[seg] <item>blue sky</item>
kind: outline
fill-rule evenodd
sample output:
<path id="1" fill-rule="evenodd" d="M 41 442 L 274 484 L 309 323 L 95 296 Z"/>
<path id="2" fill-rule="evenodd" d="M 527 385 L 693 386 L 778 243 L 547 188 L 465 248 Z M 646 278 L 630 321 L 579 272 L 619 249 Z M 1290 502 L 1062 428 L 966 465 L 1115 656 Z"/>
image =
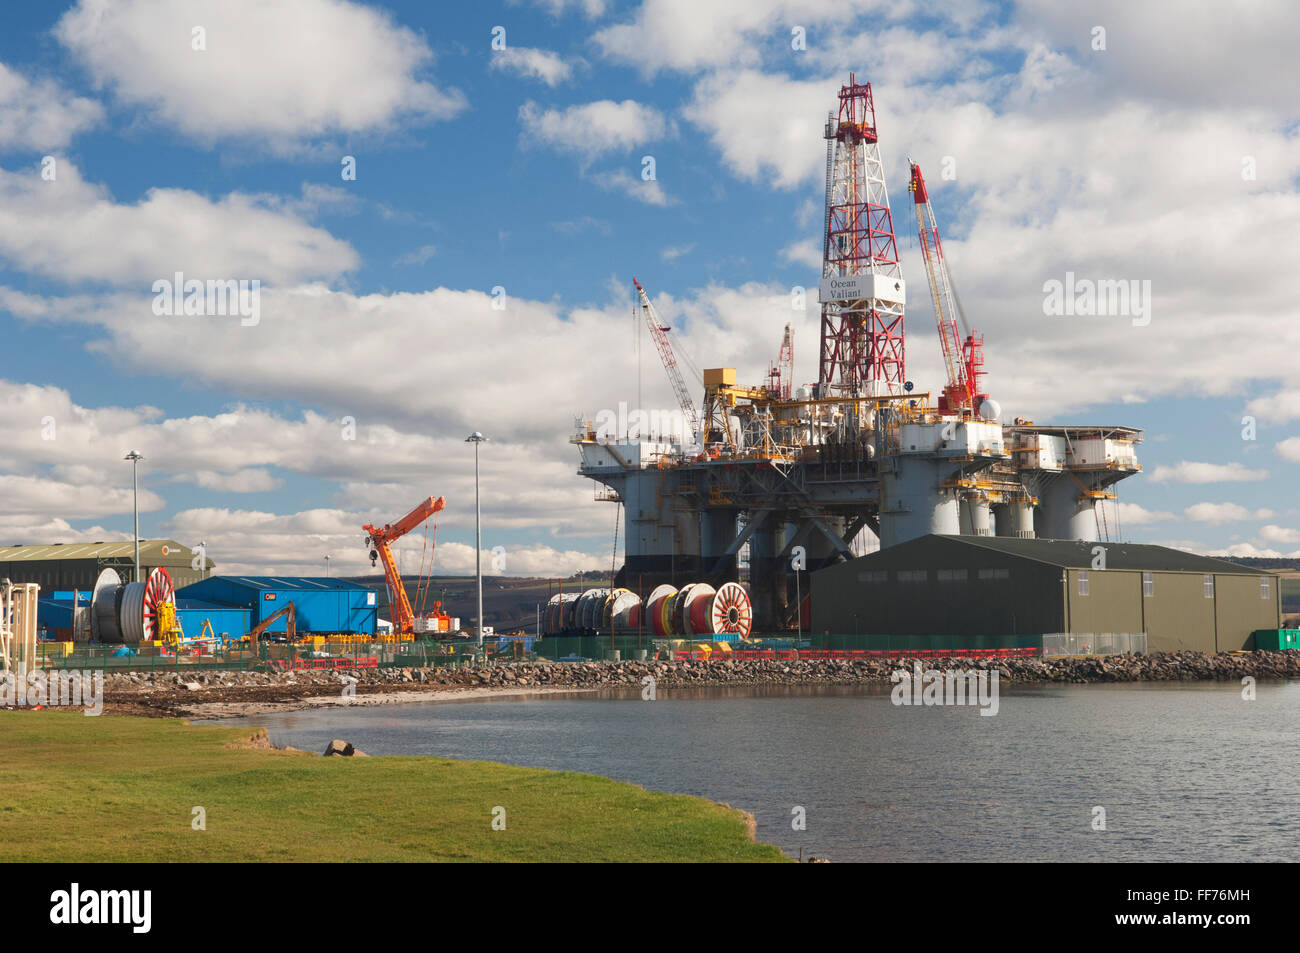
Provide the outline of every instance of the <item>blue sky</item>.
<path id="1" fill-rule="evenodd" d="M 1083 13 L 1048 3 L 737 2 L 365 4 L 312 0 L 275 3 L 88 2 L 11 10 L 0 44 L 0 324 L 7 359 L 0 375 L 0 536 L 9 543 L 130 537 L 130 447 L 145 453 L 143 533 L 206 542 L 222 569 L 314 572 L 327 551 L 343 571 L 368 570 L 359 523 L 396 517 L 429 493 L 449 497 L 438 535 L 441 570 L 472 569 L 472 457 L 463 435 L 483 429 L 485 548 L 506 547 L 509 572 L 544 573 L 608 565 L 614 515 L 573 472 L 572 418 L 637 401 L 630 277 L 641 278 L 692 360 L 757 380 L 793 321 L 797 379 L 816 378 L 817 313 L 791 309 L 791 288 L 816 285 L 824 167 L 821 125 L 850 69 L 875 85 L 885 166 L 909 294 L 908 371 L 923 389 L 937 389 L 941 366 L 906 187 L 906 156 L 923 164 L 967 314 L 986 337 L 988 384 L 1008 414 L 1048 422 L 1124 424 L 1144 428 L 1143 473 L 1120 485 L 1125 537 L 1238 555 L 1300 552 L 1300 517 L 1291 490 L 1300 456 L 1300 395 L 1292 370 L 1300 332 L 1292 288 L 1300 198 L 1294 62 L 1281 37 L 1294 36 L 1300 16 L 1273 2 L 1225 25 L 1210 4 L 1095 5 Z M 154 315 L 151 283 L 179 271 L 190 277 L 263 281 L 261 322 Z M 1043 285 L 1066 274 L 1152 282 L 1152 321 L 1045 315 Z M 642 403 L 671 408 L 672 395 L 647 343 L 641 361 Z M 1186 64 L 1232 49 L 1232 75 Z M 356 158 L 356 180 L 340 177 L 343 156 Z M 1244 415 L 1256 418 L 1256 440 L 1241 439 Z M 506 310 L 491 309 L 495 286 L 506 289 Z M 43 157 L 54 157 L 55 181 L 41 179 Z"/>

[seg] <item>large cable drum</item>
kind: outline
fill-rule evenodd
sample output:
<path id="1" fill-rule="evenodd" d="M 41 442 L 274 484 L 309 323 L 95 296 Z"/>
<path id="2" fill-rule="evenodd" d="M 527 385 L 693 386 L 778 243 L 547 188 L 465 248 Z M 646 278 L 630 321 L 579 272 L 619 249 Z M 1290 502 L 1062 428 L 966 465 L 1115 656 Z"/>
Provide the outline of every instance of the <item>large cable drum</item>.
<path id="1" fill-rule="evenodd" d="M 646 599 L 646 614 L 650 627 L 652 635 L 662 637 L 672 633 L 666 622 L 666 614 L 677 591 L 674 586 L 664 584 L 655 588 Z"/>
<path id="2" fill-rule="evenodd" d="M 608 628 L 616 627 L 624 630 L 639 627 L 641 620 L 641 612 L 642 604 L 639 596 L 629 590 L 621 588 L 613 591 L 606 602 L 603 614 L 604 625 Z"/>
<path id="3" fill-rule="evenodd" d="M 590 589 L 583 593 L 579 601 L 578 622 L 580 627 L 586 629 L 597 629 L 600 624 L 600 614 L 605 600 L 609 593 L 609 589 Z"/>
<path id="4" fill-rule="evenodd" d="M 742 637 L 748 637 L 751 631 L 753 615 L 752 604 L 745 589 L 736 582 L 728 582 L 719 587 L 709 606 L 709 620 L 713 634 L 738 634 Z"/>
<path id="5" fill-rule="evenodd" d="M 698 583 L 692 583 L 682 587 L 674 599 L 671 615 L 674 635 L 690 636 L 691 632 L 688 614 L 689 606 L 697 590 L 704 584 Z M 708 588 L 712 593 L 712 587 Z"/>
<path id="6" fill-rule="evenodd" d="M 106 567 L 100 574 L 94 586 L 91 601 L 91 619 L 92 641 L 104 643 L 119 643 L 123 641 L 119 623 L 118 604 L 122 587 L 121 579 L 115 570 Z"/>
<path id="7" fill-rule="evenodd" d="M 142 583 L 131 583 L 124 587 L 120 607 L 120 623 L 123 640 L 127 642 L 153 641 L 158 634 L 158 606 L 174 601 L 174 589 L 169 574 L 160 566 L 151 571 L 146 581 Z"/>
<path id="8" fill-rule="evenodd" d="M 682 609 L 683 634 L 693 636 L 714 634 L 711 623 L 711 615 L 712 601 L 717 591 L 708 583 L 699 583 L 690 587 L 690 593 Z"/>

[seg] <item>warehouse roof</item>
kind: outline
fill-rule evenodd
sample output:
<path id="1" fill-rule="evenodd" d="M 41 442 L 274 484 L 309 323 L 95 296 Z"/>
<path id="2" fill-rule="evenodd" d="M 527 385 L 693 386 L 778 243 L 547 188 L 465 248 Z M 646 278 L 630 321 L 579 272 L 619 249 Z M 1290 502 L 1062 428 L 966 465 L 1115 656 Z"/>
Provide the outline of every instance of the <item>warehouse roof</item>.
<path id="1" fill-rule="evenodd" d="M 212 576 L 207 581 L 222 581 L 231 584 L 266 590 L 295 590 L 308 591 L 345 590 L 368 589 L 372 587 L 348 580 L 334 577 L 219 576 Z"/>
<path id="2" fill-rule="evenodd" d="M 134 545 L 131 540 L 121 541 L 82 543 L 62 543 L 4 546 L 0 548 L 0 562 L 93 559 L 134 559 Z M 141 560 L 152 563 L 190 563 L 192 556 L 191 548 L 171 539 L 141 539 L 140 544 Z M 209 566 L 213 565 L 212 559 L 208 559 Z"/>
<path id="3" fill-rule="evenodd" d="M 1095 546 L 1105 547 L 1106 569 L 1259 575 L 1265 572 L 1222 560 L 1157 545 L 1073 540 L 1027 539 L 1013 537 L 936 535 L 932 538 L 989 550 L 1062 567 L 1087 569 L 1093 566 Z"/>

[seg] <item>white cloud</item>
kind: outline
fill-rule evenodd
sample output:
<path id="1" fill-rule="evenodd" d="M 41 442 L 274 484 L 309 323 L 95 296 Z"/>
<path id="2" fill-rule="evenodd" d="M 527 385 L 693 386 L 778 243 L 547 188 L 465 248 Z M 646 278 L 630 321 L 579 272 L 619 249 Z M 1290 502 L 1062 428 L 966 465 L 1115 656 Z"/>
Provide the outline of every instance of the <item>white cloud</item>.
<path id="1" fill-rule="evenodd" d="M 1279 442 L 1276 447 L 1277 453 L 1285 459 L 1295 462 L 1300 462 L 1300 437 L 1292 437 Z"/>
<path id="2" fill-rule="evenodd" d="M 271 208 L 263 198 L 234 193 L 214 201 L 186 189 L 153 188 L 136 204 L 118 204 L 104 188 L 85 181 L 74 164 L 64 159 L 57 164 L 57 179 L 44 181 L 38 167 L 22 173 L 0 169 L 0 258 L 20 269 L 72 283 L 91 281 L 138 285 L 146 291 L 154 281 L 181 271 L 188 278 L 256 278 L 268 283 L 289 283 L 314 278 L 333 278 L 358 266 L 358 256 L 351 246 L 289 212 Z"/>
<path id="3" fill-rule="evenodd" d="M 103 108 L 98 102 L 74 95 L 51 80 L 30 80 L 0 63 L 0 150 L 21 149 L 57 149 L 67 146 L 74 136 L 98 123 L 103 117 Z"/>
<path id="4" fill-rule="evenodd" d="M 503 50 L 494 51 L 491 56 L 491 65 L 493 69 L 510 71 L 528 77 L 533 77 L 540 80 L 550 87 L 554 87 L 568 80 L 572 74 L 572 66 L 557 54 L 551 51 L 534 48 L 509 46 Z"/>
<path id="5" fill-rule="evenodd" d="M 1268 558 L 1272 559 L 1291 558 L 1300 558 L 1300 550 L 1289 552 L 1285 552 L 1270 548 L 1262 548 L 1250 543 L 1237 543 L 1221 549 L 1206 551 L 1204 555 L 1221 558 Z"/>
<path id="6" fill-rule="evenodd" d="M 1170 482 L 1198 484 L 1220 482 L 1243 482 L 1264 480 L 1269 476 L 1266 470 L 1251 470 L 1239 463 L 1217 464 L 1200 462 L 1183 461 L 1173 466 L 1162 465 L 1155 467 L 1151 475 L 1152 482 Z"/>
<path id="7" fill-rule="evenodd" d="M 256 468 L 247 468 L 228 473 L 220 473 L 208 470 L 200 470 L 193 473 L 193 482 L 205 489 L 233 493 L 245 493 L 268 492 L 276 489 L 283 484 L 283 480 L 274 476 L 264 469 Z"/>
<path id="8" fill-rule="evenodd" d="M 532 101 L 526 102 L 519 110 L 523 141 L 529 144 L 537 143 L 588 159 L 608 152 L 623 151 L 663 138 L 669 131 L 668 122 L 659 110 L 629 99 L 621 102 L 603 100 L 561 109 L 542 109 Z"/>
<path id="9" fill-rule="evenodd" d="M 54 27 L 54 34 L 90 73 L 98 85 L 110 89 L 120 103 L 140 108 L 204 145 L 232 137 L 284 152 L 325 136 L 380 132 L 411 123 L 451 118 L 466 107 L 463 95 L 421 79 L 434 58 L 425 40 L 383 11 L 342 0 L 294 0 L 270 5 L 254 0 L 191 0 L 183 4 L 162 0 L 82 0 Z M 191 31 L 198 25 L 205 30 L 206 50 L 194 50 Z"/>
<path id="10" fill-rule="evenodd" d="M 1285 528 L 1272 524 L 1262 527 L 1259 534 L 1261 539 L 1269 542 L 1282 543 L 1300 543 L 1300 530 Z"/>
<path id="11" fill-rule="evenodd" d="M 1144 525 L 1154 522 L 1173 518 L 1173 514 L 1165 511 L 1149 510 L 1137 504 L 1124 502 L 1119 502 L 1118 506 L 1119 510 L 1119 522 L 1123 525 Z"/>
<path id="12" fill-rule="evenodd" d="M 422 265 L 426 263 L 438 253 L 435 245 L 429 244 L 421 247 L 411 252 L 399 256 L 394 262 L 394 266 Z"/>
<path id="13" fill-rule="evenodd" d="M 46 477 L 0 474 L 0 496 L 3 500 L 7 515 L 21 515 L 25 516 L 57 514 L 61 517 L 69 519 L 99 518 L 131 511 L 133 498 L 130 487 L 118 488 L 60 482 Z M 140 491 L 140 510 L 145 511 L 159 510 L 164 504 L 162 498 L 146 489 Z"/>
<path id="14" fill-rule="evenodd" d="M 1254 511 L 1234 503 L 1222 503 L 1202 502 L 1187 507 L 1183 513 L 1186 518 L 1193 521 L 1217 524 L 1240 521 L 1269 519 L 1277 516 L 1274 511 L 1262 508 Z"/>
<path id="15" fill-rule="evenodd" d="M 1247 413 L 1265 421 L 1277 421 L 1282 422 L 1300 419 L 1300 389 L 1285 389 L 1272 396 L 1255 399 L 1248 404 Z"/>
<path id="16" fill-rule="evenodd" d="M 673 261 L 690 253 L 695 247 L 695 242 L 690 244 L 677 246 L 670 246 L 663 249 L 660 253 L 661 260 L 668 261 Z"/>
<path id="17" fill-rule="evenodd" d="M 824 176 L 826 143 L 822 136 L 827 110 L 833 106 L 843 79 L 799 80 L 748 70 L 710 75 L 696 85 L 692 102 L 682 111 L 685 117 L 708 135 L 729 169 L 740 178 L 752 181 L 769 180 L 775 187 L 790 188 Z"/>
<path id="18" fill-rule="evenodd" d="M 646 204 L 662 207 L 679 204 L 677 200 L 671 196 L 663 189 L 658 180 L 646 180 L 633 176 L 625 170 L 618 170 L 595 173 L 590 178 L 599 187 L 606 191 L 617 191 Z"/>
<path id="19" fill-rule="evenodd" d="M 821 271 L 823 264 L 823 252 L 816 240 L 804 240 L 795 242 L 785 247 L 781 252 L 781 257 L 787 261 Z"/>

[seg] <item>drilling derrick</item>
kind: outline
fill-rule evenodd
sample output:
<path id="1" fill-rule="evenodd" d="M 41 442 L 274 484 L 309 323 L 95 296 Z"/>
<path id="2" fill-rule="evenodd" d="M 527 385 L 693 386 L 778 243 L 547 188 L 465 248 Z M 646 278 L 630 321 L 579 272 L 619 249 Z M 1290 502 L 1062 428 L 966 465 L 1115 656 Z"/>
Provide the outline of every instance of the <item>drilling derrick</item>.
<path id="1" fill-rule="evenodd" d="M 827 141 L 826 203 L 823 268 L 820 297 L 822 308 L 819 389 L 822 397 L 879 396 L 902 393 L 905 379 L 904 340 L 905 287 L 901 272 L 877 135 L 875 111 L 870 84 L 858 84 L 851 73 L 849 83 L 840 89 L 838 117 L 829 115 L 824 135 Z"/>

